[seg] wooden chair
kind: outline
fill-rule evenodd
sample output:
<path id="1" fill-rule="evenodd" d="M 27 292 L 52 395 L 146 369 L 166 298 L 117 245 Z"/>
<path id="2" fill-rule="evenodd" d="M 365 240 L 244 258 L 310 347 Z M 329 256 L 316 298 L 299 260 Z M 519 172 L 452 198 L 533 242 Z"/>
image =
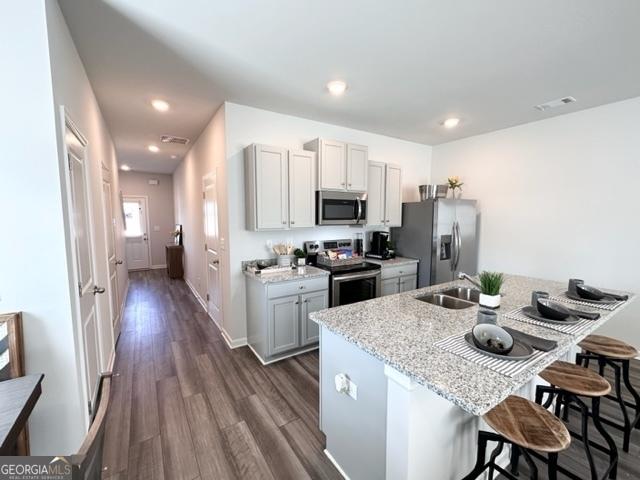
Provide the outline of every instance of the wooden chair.
<path id="1" fill-rule="evenodd" d="M 23 338 L 22 329 L 22 318 L 20 313 L 9 313 L 7 314 L 0 314 L 0 381 L 21 377 L 25 375 Z M 16 454 L 20 456 L 29 456 L 29 439 L 27 426 L 19 435 L 16 445 Z"/>
<path id="2" fill-rule="evenodd" d="M 79 475 L 74 474 L 74 479 L 77 478 L 84 480 L 101 480 L 102 468 L 103 447 L 107 413 L 109 404 L 112 374 L 109 372 L 101 374 L 99 381 L 96 397 L 95 408 L 95 414 L 88 432 L 77 454 L 71 456 L 71 460 L 75 470 L 79 471 Z"/>

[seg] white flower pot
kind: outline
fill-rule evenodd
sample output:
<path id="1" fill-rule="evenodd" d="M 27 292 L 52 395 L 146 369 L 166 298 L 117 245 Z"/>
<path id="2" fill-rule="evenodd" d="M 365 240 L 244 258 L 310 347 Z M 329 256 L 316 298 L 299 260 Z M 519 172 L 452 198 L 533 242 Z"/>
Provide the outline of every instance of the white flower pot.
<path id="1" fill-rule="evenodd" d="M 501 295 L 487 295 L 480 293 L 479 304 L 484 307 L 493 308 L 498 308 L 500 305 Z"/>

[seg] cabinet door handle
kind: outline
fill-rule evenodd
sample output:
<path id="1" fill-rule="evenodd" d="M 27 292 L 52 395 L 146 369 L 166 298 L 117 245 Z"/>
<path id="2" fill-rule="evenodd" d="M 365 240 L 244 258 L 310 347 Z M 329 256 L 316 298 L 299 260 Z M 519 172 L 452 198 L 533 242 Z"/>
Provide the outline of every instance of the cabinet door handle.
<path id="1" fill-rule="evenodd" d="M 283 225 L 287 225 L 285 224 L 288 222 L 284 221 L 282 223 Z"/>
<path id="2" fill-rule="evenodd" d="M 304 285 L 300 285 L 299 288 L 300 290 L 301 288 L 301 290 L 305 288 Z"/>
<path id="3" fill-rule="evenodd" d="M 349 183 L 348 186 L 351 187 L 352 185 L 352 183 Z"/>
<path id="4" fill-rule="evenodd" d="M 300 302 L 297 301 L 296 300 L 295 305 L 299 305 Z"/>
<path id="5" fill-rule="evenodd" d="M 289 223 L 294 224 L 295 224 L 295 221 L 292 221 Z"/>
<path id="6" fill-rule="evenodd" d="M 345 186 L 345 182 L 341 182 L 341 186 Z"/>

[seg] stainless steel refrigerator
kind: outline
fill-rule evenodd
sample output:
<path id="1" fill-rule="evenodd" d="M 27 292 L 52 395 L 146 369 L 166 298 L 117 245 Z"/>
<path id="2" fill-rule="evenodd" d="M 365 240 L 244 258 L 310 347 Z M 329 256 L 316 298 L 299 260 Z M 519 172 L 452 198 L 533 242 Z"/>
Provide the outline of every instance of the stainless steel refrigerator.
<path id="1" fill-rule="evenodd" d="M 457 274 L 462 271 L 471 275 L 477 273 L 478 254 L 476 228 L 477 209 L 475 200 L 457 199 L 433 199 L 420 202 L 404 203 L 402 209 L 402 227 L 391 228 L 391 239 L 397 255 L 420 259 L 418 270 L 418 286 L 422 287 L 447 282 L 457 278 Z"/>

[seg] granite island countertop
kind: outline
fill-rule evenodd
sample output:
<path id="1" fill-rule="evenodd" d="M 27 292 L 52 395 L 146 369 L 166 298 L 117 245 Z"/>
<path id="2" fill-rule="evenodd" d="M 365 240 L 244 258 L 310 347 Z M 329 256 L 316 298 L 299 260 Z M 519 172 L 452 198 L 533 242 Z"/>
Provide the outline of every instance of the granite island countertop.
<path id="1" fill-rule="evenodd" d="M 308 265 L 305 268 L 305 273 L 300 274 L 295 267 L 289 271 L 275 273 L 264 275 L 251 272 L 247 270 L 243 270 L 244 275 L 249 278 L 260 282 L 264 284 L 284 282 L 305 279 L 324 277 L 329 277 L 329 271 Z"/>
<path id="2" fill-rule="evenodd" d="M 335 333 L 422 385 L 474 415 L 482 415 L 530 381 L 549 364 L 565 355 L 570 348 L 622 310 L 635 298 L 632 294 L 627 302 L 613 311 L 598 310 L 602 317 L 575 336 L 500 316 L 499 323 L 530 334 L 557 341 L 559 346 L 528 369 L 514 377 L 508 377 L 448 352 L 433 344 L 452 335 L 470 331 L 475 324 L 478 306 L 460 310 L 450 310 L 420 301 L 415 298 L 428 292 L 442 291 L 453 286 L 473 287 L 470 283 L 460 280 L 344 306 L 323 310 L 310 314 L 310 318 L 328 330 Z M 532 290 L 541 290 L 557 296 L 566 290 L 566 284 L 506 274 L 499 314 L 505 314 L 518 307 L 529 304 Z"/>

